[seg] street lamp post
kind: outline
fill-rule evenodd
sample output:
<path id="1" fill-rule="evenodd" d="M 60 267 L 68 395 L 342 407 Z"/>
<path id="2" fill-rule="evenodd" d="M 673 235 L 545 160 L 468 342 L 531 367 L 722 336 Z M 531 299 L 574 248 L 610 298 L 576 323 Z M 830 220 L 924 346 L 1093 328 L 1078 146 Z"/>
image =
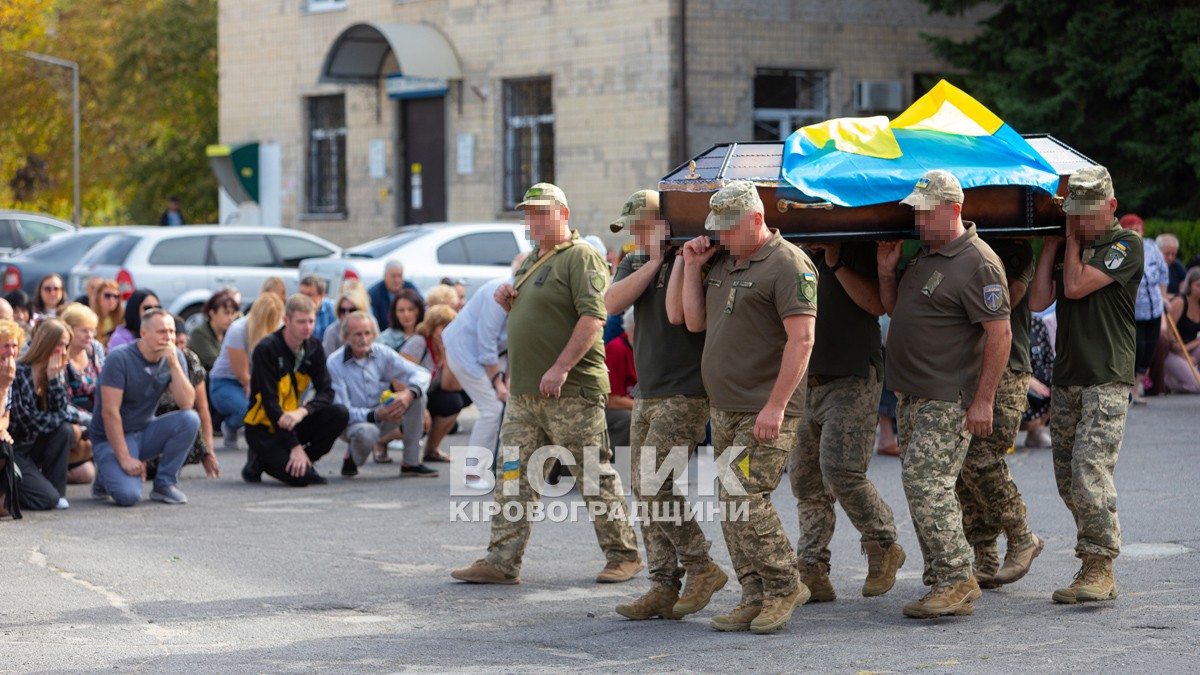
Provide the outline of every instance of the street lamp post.
<path id="1" fill-rule="evenodd" d="M 46 55 L 30 52 L 25 52 L 25 56 L 32 59 L 53 65 L 70 69 L 72 74 L 73 110 L 73 188 L 74 222 L 77 226 L 81 225 L 80 176 L 80 112 L 79 89 L 79 63 Z"/>

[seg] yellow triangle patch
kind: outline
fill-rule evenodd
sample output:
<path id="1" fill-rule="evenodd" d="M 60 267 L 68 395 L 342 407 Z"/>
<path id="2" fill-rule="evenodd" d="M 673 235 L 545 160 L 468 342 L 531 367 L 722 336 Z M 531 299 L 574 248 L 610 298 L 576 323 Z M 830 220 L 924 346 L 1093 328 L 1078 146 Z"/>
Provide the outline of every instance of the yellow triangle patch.
<path id="1" fill-rule="evenodd" d="M 745 478 L 749 479 L 750 467 L 750 457 L 748 452 L 745 457 L 737 464 L 742 473 Z"/>

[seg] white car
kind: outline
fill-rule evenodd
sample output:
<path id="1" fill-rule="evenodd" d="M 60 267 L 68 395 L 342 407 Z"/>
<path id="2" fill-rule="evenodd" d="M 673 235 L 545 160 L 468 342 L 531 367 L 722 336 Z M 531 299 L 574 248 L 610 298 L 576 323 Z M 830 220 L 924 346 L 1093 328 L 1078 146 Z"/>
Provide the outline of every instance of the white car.
<path id="1" fill-rule="evenodd" d="M 13 253 L 50 240 L 76 232 L 78 228 L 73 224 L 44 214 L 15 210 L 0 210 L 0 255 Z"/>
<path id="2" fill-rule="evenodd" d="M 153 291 L 165 309 L 186 319 L 198 313 L 204 303 L 217 288 L 235 286 L 248 306 L 257 296 L 262 283 L 269 275 L 284 278 L 289 294 L 299 291 L 299 276 L 296 269 L 301 260 L 309 257 L 340 254 L 339 247 L 315 235 L 288 228 L 274 227 L 189 225 L 176 227 L 156 227 L 115 233 L 89 251 L 71 270 L 69 284 L 71 298 L 82 293 L 88 277 L 94 275 L 117 280 L 125 297 L 139 288 Z"/>
<path id="3" fill-rule="evenodd" d="M 415 285 L 423 294 L 447 277 L 460 280 L 465 284 L 467 298 L 484 282 L 507 274 L 512 259 L 520 252 L 527 252 L 531 249 L 524 225 L 518 222 L 509 223 L 435 224 L 403 226 L 394 234 L 346 249 L 340 255 L 304 260 L 299 267 L 300 277 L 314 273 L 327 281 L 330 295 L 335 297 L 344 279 L 357 279 L 369 288 L 382 279 L 386 263 L 395 258 L 403 263 L 405 279 Z"/>

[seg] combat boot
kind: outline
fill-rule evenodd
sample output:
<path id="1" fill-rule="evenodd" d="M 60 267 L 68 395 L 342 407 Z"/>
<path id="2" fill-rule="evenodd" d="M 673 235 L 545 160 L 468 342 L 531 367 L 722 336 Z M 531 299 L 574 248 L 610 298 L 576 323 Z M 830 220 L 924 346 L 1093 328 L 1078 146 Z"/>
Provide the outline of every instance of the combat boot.
<path id="1" fill-rule="evenodd" d="M 867 542 L 862 545 L 862 552 L 867 555 L 868 563 L 868 573 L 862 589 L 862 596 L 867 597 L 873 597 L 885 594 L 894 586 L 897 572 L 903 565 L 906 559 L 905 553 L 899 544 L 894 542 L 885 549 L 879 542 Z"/>
<path id="2" fill-rule="evenodd" d="M 673 609 L 679 597 L 678 591 L 672 588 L 656 584 L 649 592 L 631 603 L 620 604 L 615 608 L 617 613 L 631 620 L 643 620 L 655 618 L 672 619 L 677 619 L 681 617 L 674 614 Z"/>
<path id="3" fill-rule="evenodd" d="M 484 584 L 515 585 L 520 583 L 519 575 L 508 575 L 484 559 L 479 559 L 470 566 L 453 570 L 451 574 L 452 578 L 469 583 Z"/>
<path id="4" fill-rule="evenodd" d="M 983 588 L 995 588 L 993 580 L 1000 566 L 998 554 L 998 544 L 994 541 L 975 545 L 974 550 L 974 562 L 972 567 L 977 583 Z"/>
<path id="5" fill-rule="evenodd" d="M 1019 580 L 1027 574 L 1033 561 L 1044 548 L 1044 541 L 1031 532 L 1025 542 L 1008 542 L 1004 564 L 995 574 L 989 585 L 981 582 L 981 586 L 988 588 L 1009 584 Z"/>
<path id="6" fill-rule="evenodd" d="M 718 631 L 729 632 L 750 631 L 752 621 L 762 613 L 763 603 L 761 598 L 753 601 L 743 601 L 727 614 L 715 616 L 710 620 L 710 627 Z"/>
<path id="7" fill-rule="evenodd" d="M 689 571 L 686 575 L 684 589 L 673 608 L 674 616 L 678 618 L 700 611 L 708 605 L 714 593 L 724 587 L 728 580 L 727 576 L 716 563 L 710 560 L 708 564 L 695 572 Z"/>
<path id="8" fill-rule="evenodd" d="M 829 566 L 824 563 L 810 563 L 798 557 L 797 568 L 801 582 L 810 589 L 811 595 L 809 602 L 830 602 L 836 600 L 836 594 L 829 576 Z"/>
<path id="9" fill-rule="evenodd" d="M 903 609 L 903 615 L 913 618 L 932 618 L 950 615 L 963 616 L 973 614 L 973 601 L 981 597 L 982 593 L 974 577 L 964 581 L 948 583 L 938 582 L 932 588 L 922 599 L 908 603 Z"/>
<path id="10" fill-rule="evenodd" d="M 1058 603 L 1073 604 L 1080 602 L 1113 600 L 1118 594 L 1112 567 L 1112 560 L 1101 555 L 1084 554 L 1080 571 L 1076 574 L 1073 582 L 1068 588 L 1055 590 L 1053 600 Z"/>
<path id="11" fill-rule="evenodd" d="M 793 593 L 783 596 L 764 596 L 762 611 L 751 621 L 750 628 L 753 633 L 759 634 L 772 632 L 783 628 L 791 618 L 796 608 L 806 603 L 811 598 L 811 592 L 806 585 L 798 580 L 797 587 Z"/>

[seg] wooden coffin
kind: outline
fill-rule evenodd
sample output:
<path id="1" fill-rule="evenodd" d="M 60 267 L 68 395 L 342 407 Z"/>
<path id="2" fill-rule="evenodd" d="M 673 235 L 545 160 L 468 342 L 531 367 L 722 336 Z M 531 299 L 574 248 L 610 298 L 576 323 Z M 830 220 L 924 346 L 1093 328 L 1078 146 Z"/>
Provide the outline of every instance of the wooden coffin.
<path id="1" fill-rule="evenodd" d="M 755 183 L 766 210 L 767 226 L 778 229 L 788 238 L 808 241 L 916 238 L 913 209 L 898 202 L 857 207 L 842 207 L 811 199 L 780 179 L 784 142 L 778 141 L 718 144 L 672 171 L 659 182 L 661 211 L 671 227 L 672 239 L 683 240 L 706 234 L 703 226 L 712 194 L 730 180 L 748 180 Z M 975 222 L 980 235 L 1030 237 L 1062 232 L 1066 220 L 1060 205 L 1070 173 L 1096 163 L 1049 135 L 1026 135 L 1026 139 L 1060 175 L 1057 197 L 1027 186 L 991 186 L 966 189 L 962 219 Z"/>

